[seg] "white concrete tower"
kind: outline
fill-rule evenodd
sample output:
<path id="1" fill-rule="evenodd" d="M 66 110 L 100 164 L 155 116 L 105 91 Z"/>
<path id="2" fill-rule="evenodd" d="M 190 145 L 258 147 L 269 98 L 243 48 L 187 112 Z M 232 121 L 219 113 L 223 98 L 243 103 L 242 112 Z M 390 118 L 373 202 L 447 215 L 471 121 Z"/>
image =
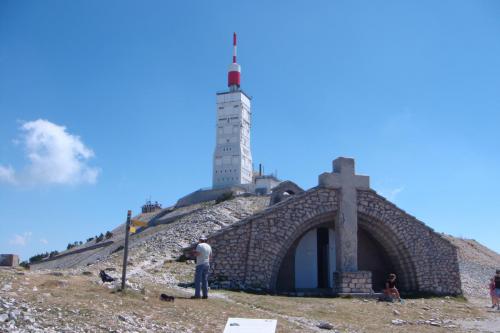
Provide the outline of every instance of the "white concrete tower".
<path id="1" fill-rule="evenodd" d="M 216 149 L 215 147 L 213 166 L 213 188 L 221 188 L 236 185 L 252 183 L 253 170 L 252 165 L 252 158 L 250 146 L 251 110 L 250 97 L 245 94 L 240 88 L 240 79 L 241 67 L 236 61 L 236 33 L 233 34 L 233 62 L 230 64 L 228 72 L 228 83 L 229 91 L 217 94 Z"/>

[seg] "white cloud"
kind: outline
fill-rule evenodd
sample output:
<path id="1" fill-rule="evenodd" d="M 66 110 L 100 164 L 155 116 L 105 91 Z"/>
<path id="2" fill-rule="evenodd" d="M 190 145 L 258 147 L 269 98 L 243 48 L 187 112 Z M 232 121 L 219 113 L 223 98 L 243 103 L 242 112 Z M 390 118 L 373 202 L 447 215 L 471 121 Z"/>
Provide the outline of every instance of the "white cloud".
<path id="1" fill-rule="evenodd" d="M 14 245 L 20 246 L 24 246 L 30 241 L 32 234 L 31 232 L 26 232 L 21 235 L 17 234 L 13 236 L 13 237 L 9 242 L 9 244 Z"/>
<path id="2" fill-rule="evenodd" d="M 40 238 L 40 243 L 44 244 L 44 245 L 48 244 L 48 241 L 46 239 L 42 238 L 41 240 Z"/>
<path id="3" fill-rule="evenodd" d="M 14 169 L 10 166 L 5 167 L 1 165 L 0 166 L 0 182 L 2 182 L 14 184 L 15 182 L 15 173 Z"/>
<path id="4" fill-rule="evenodd" d="M 88 165 L 86 162 L 94 156 L 94 152 L 90 148 L 86 147 L 79 137 L 71 134 L 66 131 L 66 127 L 58 125 L 46 120 L 39 119 L 34 121 L 24 123 L 21 127 L 22 134 L 21 141 L 25 146 L 26 156 L 29 162 L 21 172 L 17 172 L 11 167 L 4 167 L 0 165 L 0 181 L 11 183 L 34 185 L 41 184 L 66 184 L 95 183 L 99 174 L 99 169 Z"/>
<path id="5" fill-rule="evenodd" d="M 404 190 L 404 187 L 397 187 L 399 188 L 390 189 L 385 191 L 381 191 L 382 196 L 386 197 L 389 201 L 394 201 L 399 194 Z"/>

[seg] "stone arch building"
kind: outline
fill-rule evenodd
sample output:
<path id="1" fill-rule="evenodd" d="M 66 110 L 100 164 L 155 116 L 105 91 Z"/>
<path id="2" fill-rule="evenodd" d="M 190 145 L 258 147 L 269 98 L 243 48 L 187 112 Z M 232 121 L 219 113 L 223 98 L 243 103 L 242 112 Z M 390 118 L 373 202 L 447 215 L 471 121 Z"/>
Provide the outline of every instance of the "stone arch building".
<path id="1" fill-rule="evenodd" d="M 318 186 L 271 206 L 265 210 L 236 223 L 211 236 L 209 240 L 213 250 L 212 278 L 229 282 L 234 288 L 257 288 L 277 292 L 324 289 L 337 293 L 368 293 L 373 290 L 380 291 L 389 271 L 398 274 L 399 288 L 404 291 L 438 294 L 462 294 L 456 248 L 448 241 L 421 222 L 406 213 L 369 188 L 369 177 L 354 175 L 354 159 L 338 158 L 333 163 L 333 172 L 320 175 Z"/>
<path id="2" fill-rule="evenodd" d="M 272 192 L 270 200 L 270 205 L 273 205 L 278 203 L 284 200 L 289 198 L 294 195 L 299 194 L 304 192 L 304 190 L 298 186 L 298 185 L 293 182 L 289 181 L 285 181 L 283 182 L 282 182 L 277 186 L 272 189 Z"/>

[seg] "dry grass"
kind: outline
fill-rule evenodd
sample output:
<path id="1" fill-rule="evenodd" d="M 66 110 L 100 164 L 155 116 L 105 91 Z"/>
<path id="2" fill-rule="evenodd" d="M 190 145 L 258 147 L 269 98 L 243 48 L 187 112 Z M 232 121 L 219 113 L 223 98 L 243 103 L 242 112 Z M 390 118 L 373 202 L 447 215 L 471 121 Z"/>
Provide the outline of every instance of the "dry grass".
<path id="1" fill-rule="evenodd" d="M 11 297 L 21 300 L 41 310 L 48 322 L 52 322 L 55 327 L 75 327 L 84 323 L 90 331 L 127 331 L 131 330 L 144 331 L 148 330 L 174 332 L 222 332 L 228 317 L 271 318 L 278 319 L 278 332 L 312 332 L 320 321 L 331 322 L 339 332 L 450 332 L 449 328 L 431 326 L 427 324 L 395 326 L 390 321 L 398 318 L 411 322 L 430 319 L 451 320 L 484 317 L 484 309 L 472 305 L 461 299 L 436 298 L 407 300 L 405 304 L 379 303 L 373 300 L 329 298 L 303 298 L 247 294 L 241 292 L 213 291 L 209 300 L 191 300 L 192 290 L 175 289 L 163 289 L 161 285 L 145 284 L 145 292 L 133 291 L 122 293 L 111 290 L 97 282 L 97 276 L 70 275 L 56 276 L 37 273 L 26 273 L 26 275 L 17 275 L 14 271 L 0 270 L 0 287 L 7 282 L 12 283 L 12 290 L 8 292 L 0 292 L 0 297 Z M 160 301 L 158 295 L 163 292 L 177 297 L 174 303 Z M 118 319 L 118 314 L 132 317 L 137 325 L 132 328 L 125 322 Z M 185 268 L 169 264 L 168 269 L 173 271 L 177 270 L 187 279 Z M 458 333 L 462 330 L 452 329 Z"/>
<path id="2" fill-rule="evenodd" d="M 235 294 L 230 297 L 239 303 L 249 306 L 255 306 L 266 311 L 284 316 L 307 318 L 313 322 L 326 321 L 331 323 L 338 329 L 342 331 L 373 332 L 400 332 L 412 330 L 411 325 L 395 326 L 391 323 L 391 319 L 402 319 L 413 323 L 419 320 L 436 319 L 440 320 L 473 319 L 481 316 L 481 310 L 467 304 L 461 299 L 449 299 L 437 298 L 429 299 L 407 300 L 404 304 L 380 302 L 373 300 L 330 298 L 306 298 L 271 296 L 262 296 L 243 294 Z M 426 325 L 418 325 L 418 332 L 449 332 L 450 328 L 437 327 Z M 398 311 L 399 315 L 394 315 L 394 310 Z M 412 329 L 417 332 L 417 326 Z"/>

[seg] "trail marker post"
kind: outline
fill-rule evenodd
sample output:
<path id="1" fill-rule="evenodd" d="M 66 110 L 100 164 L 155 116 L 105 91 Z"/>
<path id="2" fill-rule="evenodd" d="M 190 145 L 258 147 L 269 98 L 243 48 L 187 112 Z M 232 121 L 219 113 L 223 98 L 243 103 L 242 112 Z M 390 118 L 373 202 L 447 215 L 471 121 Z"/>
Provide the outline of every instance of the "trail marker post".
<path id="1" fill-rule="evenodd" d="M 121 291 L 125 291 L 126 273 L 127 264 L 128 256 L 128 245 L 130 229 L 131 219 L 131 210 L 128 210 L 127 215 L 127 219 L 125 227 L 125 235 L 124 254 L 123 261 L 122 278 Z"/>

